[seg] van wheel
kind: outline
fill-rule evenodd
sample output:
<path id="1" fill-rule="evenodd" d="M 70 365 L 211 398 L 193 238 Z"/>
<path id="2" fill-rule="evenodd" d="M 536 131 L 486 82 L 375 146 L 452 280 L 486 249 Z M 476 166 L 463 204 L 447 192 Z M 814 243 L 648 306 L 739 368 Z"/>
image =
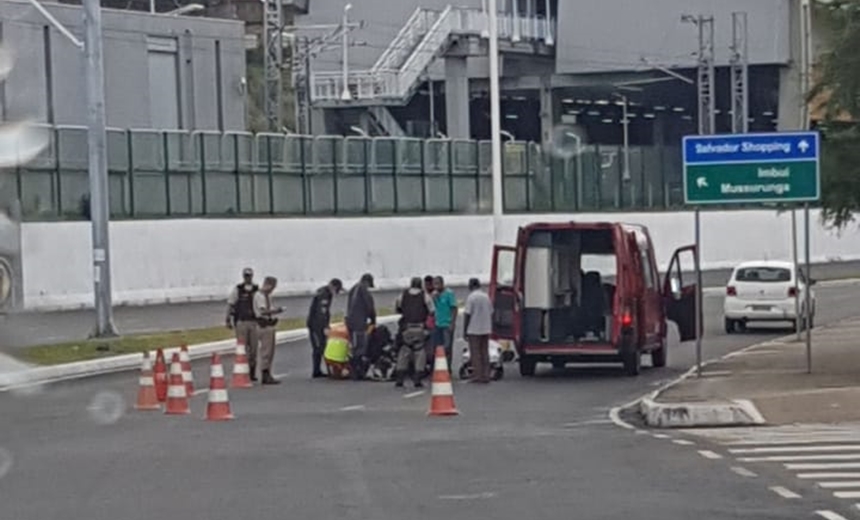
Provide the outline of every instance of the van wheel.
<path id="1" fill-rule="evenodd" d="M 635 344 L 626 344 L 622 349 L 622 360 L 625 373 L 629 376 L 638 376 L 641 371 L 641 353 Z"/>
<path id="2" fill-rule="evenodd" d="M 735 332 L 735 328 L 736 326 L 734 320 L 731 320 L 727 318 L 724 321 L 725 330 L 726 334 L 731 334 Z"/>
<path id="3" fill-rule="evenodd" d="M 662 346 L 652 351 L 651 354 L 652 366 L 656 368 L 661 368 L 666 366 L 667 360 L 667 349 L 664 341 Z"/>
<path id="4" fill-rule="evenodd" d="M 521 356 L 519 362 L 519 371 L 521 376 L 526 377 L 531 377 L 535 375 L 536 369 L 536 361 L 527 357 Z"/>
<path id="5" fill-rule="evenodd" d="M 557 370 L 562 370 L 566 367 L 566 362 L 562 360 L 553 360 L 552 363 L 553 368 Z"/>

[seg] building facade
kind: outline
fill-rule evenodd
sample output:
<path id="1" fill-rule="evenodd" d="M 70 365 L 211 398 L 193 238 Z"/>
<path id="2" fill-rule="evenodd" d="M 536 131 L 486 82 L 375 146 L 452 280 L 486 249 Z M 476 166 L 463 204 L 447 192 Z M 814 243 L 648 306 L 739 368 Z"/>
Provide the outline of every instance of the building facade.
<path id="1" fill-rule="evenodd" d="M 705 0 L 600 0 L 499 0 L 499 20 L 503 130 L 517 140 L 549 141 L 553 128 L 562 123 L 571 124 L 584 143 L 621 145 L 623 130 L 622 110 L 626 107 L 630 145 L 648 146 L 679 143 L 681 137 L 697 130 L 696 54 L 699 49 L 697 26 L 682 21 L 682 15 L 711 15 L 714 19 L 716 74 L 716 130 L 723 133 L 731 129 L 729 70 L 733 12 L 747 12 L 749 80 L 749 129 L 756 132 L 798 128 L 803 100 L 799 90 L 799 9 L 793 0 L 727 0 L 716 3 Z M 350 32 L 346 65 L 347 89 L 343 83 L 343 50 L 336 43 L 313 57 L 311 64 L 310 99 L 314 133 L 353 133 L 356 127 L 375 135 L 435 136 L 438 131 L 451 138 L 489 138 L 489 122 L 486 0 L 471 0 L 452 4 L 447 0 L 423 0 L 392 3 L 385 0 L 357 1 L 347 13 L 350 20 L 364 25 Z M 297 25 L 339 24 L 344 14 L 344 2 L 310 1 L 309 14 L 297 17 Z M 689 78 L 688 83 L 670 73 Z"/>
<path id="2" fill-rule="evenodd" d="M 199 130 L 246 130 L 244 23 L 238 21 L 188 17 L 123 10 L 102 9 L 107 126 L 115 128 L 143 128 Z M 83 53 L 27 1 L 3 0 L 0 4 L 0 33 L 3 43 L 16 53 L 16 65 L 0 92 L 3 120 L 31 119 L 53 125 L 86 125 L 86 98 Z M 82 41 L 83 37 L 82 9 L 78 6 L 45 3 L 47 10 Z"/>

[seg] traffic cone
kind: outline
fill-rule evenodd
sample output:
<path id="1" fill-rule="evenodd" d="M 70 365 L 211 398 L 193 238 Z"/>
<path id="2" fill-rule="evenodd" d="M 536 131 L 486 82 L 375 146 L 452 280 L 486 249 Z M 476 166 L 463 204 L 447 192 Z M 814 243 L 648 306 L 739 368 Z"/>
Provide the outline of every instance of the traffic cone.
<path id="1" fill-rule="evenodd" d="M 160 405 L 156 393 L 154 377 L 153 376 L 153 366 L 148 352 L 144 352 L 141 370 L 141 374 L 139 378 L 139 388 L 137 400 L 135 407 L 138 410 L 160 410 Z"/>
<path id="2" fill-rule="evenodd" d="M 434 362 L 434 370 L 431 382 L 431 405 L 427 415 L 438 416 L 460 415 L 455 406 L 451 378 L 447 365 L 447 360 L 443 346 L 438 346 L 436 350 Z"/>
<path id="3" fill-rule="evenodd" d="M 251 388 L 253 385 L 250 379 L 250 369 L 243 340 L 237 340 L 237 341 L 233 371 L 230 388 Z"/>
<path id="4" fill-rule="evenodd" d="M 167 368 L 163 350 L 159 347 L 157 350 L 154 372 L 154 381 L 157 400 L 161 403 L 166 402 L 168 386 Z"/>
<path id="5" fill-rule="evenodd" d="M 190 413 L 188 398 L 186 391 L 186 386 L 183 380 L 181 363 L 179 353 L 174 353 L 170 366 L 170 376 L 165 414 L 186 414 Z"/>
<path id="6" fill-rule="evenodd" d="M 221 421 L 235 419 L 230 408 L 228 393 L 224 377 L 224 372 L 220 357 L 217 353 L 213 353 L 212 356 L 210 372 L 210 385 L 208 395 L 208 401 L 205 420 L 210 421 Z"/>
<path id="7" fill-rule="evenodd" d="M 186 387 L 186 392 L 187 396 L 193 395 L 194 390 L 193 375 L 191 367 L 191 363 L 187 345 L 182 345 L 180 351 L 180 359 L 182 370 L 183 381 Z"/>

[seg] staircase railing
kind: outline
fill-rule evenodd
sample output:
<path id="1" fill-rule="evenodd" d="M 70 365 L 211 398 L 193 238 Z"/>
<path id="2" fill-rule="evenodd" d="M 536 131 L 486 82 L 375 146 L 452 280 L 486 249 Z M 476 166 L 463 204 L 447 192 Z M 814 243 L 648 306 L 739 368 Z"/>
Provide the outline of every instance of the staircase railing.
<path id="1" fill-rule="evenodd" d="M 372 67 L 372 71 L 385 70 L 397 70 L 409 57 L 412 52 L 438 17 L 439 12 L 418 7 Z"/>

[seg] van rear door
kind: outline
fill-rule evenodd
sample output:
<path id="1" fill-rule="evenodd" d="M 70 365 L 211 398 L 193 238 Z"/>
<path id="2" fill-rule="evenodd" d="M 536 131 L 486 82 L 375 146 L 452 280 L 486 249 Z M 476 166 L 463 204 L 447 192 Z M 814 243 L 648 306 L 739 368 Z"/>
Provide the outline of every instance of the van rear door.
<path id="1" fill-rule="evenodd" d="M 697 338 L 701 331 L 696 331 L 696 305 L 697 285 L 695 275 L 689 268 L 684 272 L 683 266 L 695 266 L 695 260 L 698 253 L 695 245 L 689 245 L 678 249 L 674 252 L 667 271 L 663 286 L 663 294 L 666 311 L 666 317 L 677 324 L 681 341 L 689 341 Z M 690 261 L 682 262 L 686 258 Z"/>
<path id="2" fill-rule="evenodd" d="M 516 340 L 519 333 L 519 312 L 517 273 L 516 269 L 517 261 L 517 248 L 508 246 L 499 246 L 494 246 L 489 291 L 489 296 L 493 304 L 494 309 L 492 326 L 494 338 L 499 339 Z"/>

